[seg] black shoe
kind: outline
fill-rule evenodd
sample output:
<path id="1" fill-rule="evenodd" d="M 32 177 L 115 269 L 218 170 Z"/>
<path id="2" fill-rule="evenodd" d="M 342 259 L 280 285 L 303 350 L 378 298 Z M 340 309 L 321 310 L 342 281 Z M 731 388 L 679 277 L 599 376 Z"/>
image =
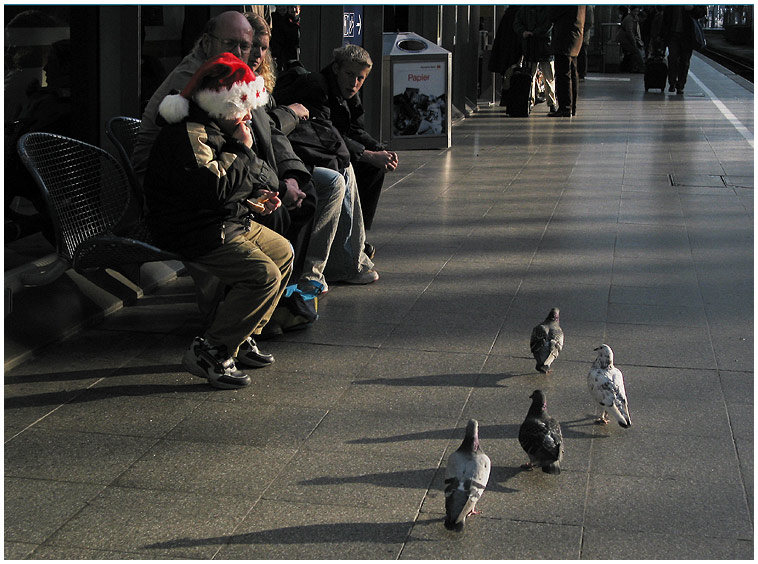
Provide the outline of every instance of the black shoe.
<path id="1" fill-rule="evenodd" d="M 252 337 L 248 337 L 239 348 L 238 354 L 234 361 L 240 365 L 252 368 L 259 368 L 268 366 L 274 362 L 274 358 L 272 354 L 264 353 L 259 350 L 255 341 Z"/>
<path id="2" fill-rule="evenodd" d="M 559 109 L 553 112 L 547 113 L 548 117 L 571 117 L 572 113 L 570 109 L 566 108 L 567 109 Z"/>
<path id="3" fill-rule="evenodd" d="M 668 89 L 669 92 L 675 92 L 676 88 L 672 85 L 670 85 Z"/>
<path id="4" fill-rule="evenodd" d="M 237 369 L 233 358 L 229 357 L 226 352 L 226 347 L 217 347 L 209 345 L 202 337 L 196 337 L 182 358 L 182 363 L 185 369 L 192 374 L 207 379 L 211 386 L 222 389 L 236 389 L 251 385 L 251 378 Z"/>
<path id="5" fill-rule="evenodd" d="M 369 259 L 373 260 L 376 252 L 375 247 L 371 244 L 367 242 L 365 242 L 364 247 L 364 252 L 368 257 Z"/>

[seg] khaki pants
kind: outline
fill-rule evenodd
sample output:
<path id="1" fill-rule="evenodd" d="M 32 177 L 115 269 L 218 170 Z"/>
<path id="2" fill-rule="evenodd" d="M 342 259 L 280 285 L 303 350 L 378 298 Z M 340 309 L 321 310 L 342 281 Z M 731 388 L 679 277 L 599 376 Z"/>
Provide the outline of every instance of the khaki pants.
<path id="1" fill-rule="evenodd" d="M 192 260 L 221 281 L 229 290 L 217 310 L 205 337 L 210 344 L 216 346 L 225 345 L 230 356 L 236 356 L 240 345 L 250 335 L 259 333 L 269 320 L 287 286 L 292 269 L 293 253 L 291 244 L 283 237 L 264 226 L 253 222 L 250 231 L 234 237 L 215 250 Z"/>

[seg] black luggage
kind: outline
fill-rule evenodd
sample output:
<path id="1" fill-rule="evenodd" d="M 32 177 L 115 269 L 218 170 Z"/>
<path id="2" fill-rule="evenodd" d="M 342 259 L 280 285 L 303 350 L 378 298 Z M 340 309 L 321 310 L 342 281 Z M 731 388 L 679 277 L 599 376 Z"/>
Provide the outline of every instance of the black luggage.
<path id="1" fill-rule="evenodd" d="M 665 59 L 660 57 L 650 57 L 645 64 L 644 83 L 646 92 L 650 89 L 659 89 L 663 92 L 666 86 L 668 72 L 667 71 L 667 65 Z"/>
<path id="2" fill-rule="evenodd" d="M 530 97 L 532 86 L 531 74 L 528 72 L 528 68 L 525 63 L 523 65 L 515 68 L 510 78 L 510 86 L 507 92 L 506 113 L 512 117 L 529 117 L 532 107 Z"/>

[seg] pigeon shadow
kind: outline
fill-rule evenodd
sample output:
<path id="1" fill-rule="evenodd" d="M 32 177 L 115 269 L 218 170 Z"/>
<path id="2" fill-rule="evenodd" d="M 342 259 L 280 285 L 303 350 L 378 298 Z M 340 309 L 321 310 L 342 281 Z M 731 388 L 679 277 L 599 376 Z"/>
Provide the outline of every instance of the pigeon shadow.
<path id="1" fill-rule="evenodd" d="M 431 480 L 438 469 L 436 468 L 428 468 L 419 470 L 404 470 L 381 473 L 372 473 L 349 477 L 322 477 L 304 480 L 298 482 L 299 485 L 311 486 L 326 486 L 348 484 L 368 484 L 381 487 L 395 488 L 399 487 L 404 488 L 411 488 L 415 487 L 424 488 L 428 488 Z"/>
<path id="2" fill-rule="evenodd" d="M 4 381 L 6 385 L 60 381 L 83 380 L 115 376 L 123 376 L 185 372 L 184 368 L 178 364 L 161 364 L 157 365 L 129 366 L 114 367 L 109 373 L 102 368 L 95 369 L 79 370 L 68 372 L 56 371 L 58 372 L 47 372 L 31 374 L 22 374 L 10 376 L 5 376 Z"/>
<path id="3" fill-rule="evenodd" d="M 458 438 L 464 440 L 460 428 L 451 428 L 429 431 L 402 434 L 386 437 L 364 438 L 347 441 L 348 444 L 377 444 L 436 439 L 453 439 Z M 479 435 L 480 439 L 497 439 L 513 437 L 517 437 L 520 424 L 488 425 L 479 425 Z"/>
<path id="4" fill-rule="evenodd" d="M 519 474 L 530 471 L 519 466 L 514 467 L 508 466 L 495 466 L 493 465 L 491 469 L 490 481 L 489 482 L 486 489 L 489 491 L 508 493 L 516 493 L 521 490 L 508 487 L 504 484 Z"/>
<path id="5" fill-rule="evenodd" d="M 58 405 L 65 403 L 72 404 L 99 401 L 106 397 L 110 398 L 120 396 L 145 397 L 149 396 L 182 393 L 180 394 L 212 391 L 206 383 L 166 384 L 130 384 L 65 390 L 23 395 L 5 398 L 4 406 L 7 410 Z M 153 367 L 138 367 L 126 369 L 119 369 L 117 373 L 112 374 L 107 377 L 120 377 L 127 375 L 138 375 L 162 373 L 176 373 L 184 370 L 178 365 L 160 365 L 158 370 Z M 103 378 L 101 373 L 98 377 Z"/>
<path id="6" fill-rule="evenodd" d="M 507 386 L 500 385 L 501 381 L 512 378 L 527 375 L 522 373 L 486 374 L 453 374 L 433 375 L 397 378 L 376 378 L 368 380 L 357 380 L 352 383 L 356 385 L 375 385 L 421 387 L 464 387 L 487 388 L 502 388 Z"/>
<path id="7" fill-rule="evenodd" d="M 202 538 L 182 538 L 146 545 L 146 549 L 168 549 L 204 546 L 237 545 L 275 545 L 363 543 L 392 544 L 401 544 L 407 540 L 414 525 L 435 522 L 441 519 L 435 518 L 422 521 L 387 522 L 377 523 L 358 522 L 302 525 L 253 532 Z"/>

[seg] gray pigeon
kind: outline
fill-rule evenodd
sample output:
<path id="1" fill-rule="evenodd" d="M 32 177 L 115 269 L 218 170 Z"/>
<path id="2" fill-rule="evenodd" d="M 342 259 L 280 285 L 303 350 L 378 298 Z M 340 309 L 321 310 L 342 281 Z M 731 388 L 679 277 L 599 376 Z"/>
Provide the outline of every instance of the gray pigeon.
<path id="1" fill-rule="evenodd" d="M 607 344 L 603 344 L 594 349 L 598 354 L 588 374 L 588 386 L 591 397 L 600 404 L 603 409 L 601 416 L 596 423 L 608 424 L 608 413 L 612 414 L 622 428 L 627 428 L 631 426 L 631 422 L 622 372 L 613 364 L 613 351 Z"/>
<path id="2" fill-rule="evenodd" d="M 462 532 L 467 516 L 480 513 L 474 510 L 477 502 L 485 490 L 490 475 L 491 463 L 489 458 L 480 447 L 478 433 L 478 421 L 472 418 L 467 424 L 465 437 L 460 447 L 449 456 L 445 472 L 445 498 L 446 516 L 444 524 L 447 529 Z"/>
<path id="3" fill-rule="evenodd" d="M 535 467 L 541 467 L 543 472 L 551 474 L 560 474 L 561 470 L 560 465 L 564 450 L 561 429 L 559 423 L 547 413 L 546 396 L 541 390 L 535 390 L 531 395 L 532 402 L 527 415 L 519 430 L 518 440 L 522 447 L 529 457 L 530 461 L 521 467 L 529 470 Z"/>
<path id="4" fill-rule="evenodd" d="M 531 334 L 530 343 L 530 349 L 536 361 L 536 370 L 543 373 L 548 374 L 552 371 L 551 365 L 558 356 L 562 349 L 564 340 L 564 335 L 559 323 L 559 309 L 555 307 L 550 310 L 548 315 L 542 323 L 534 327 Z"/>

